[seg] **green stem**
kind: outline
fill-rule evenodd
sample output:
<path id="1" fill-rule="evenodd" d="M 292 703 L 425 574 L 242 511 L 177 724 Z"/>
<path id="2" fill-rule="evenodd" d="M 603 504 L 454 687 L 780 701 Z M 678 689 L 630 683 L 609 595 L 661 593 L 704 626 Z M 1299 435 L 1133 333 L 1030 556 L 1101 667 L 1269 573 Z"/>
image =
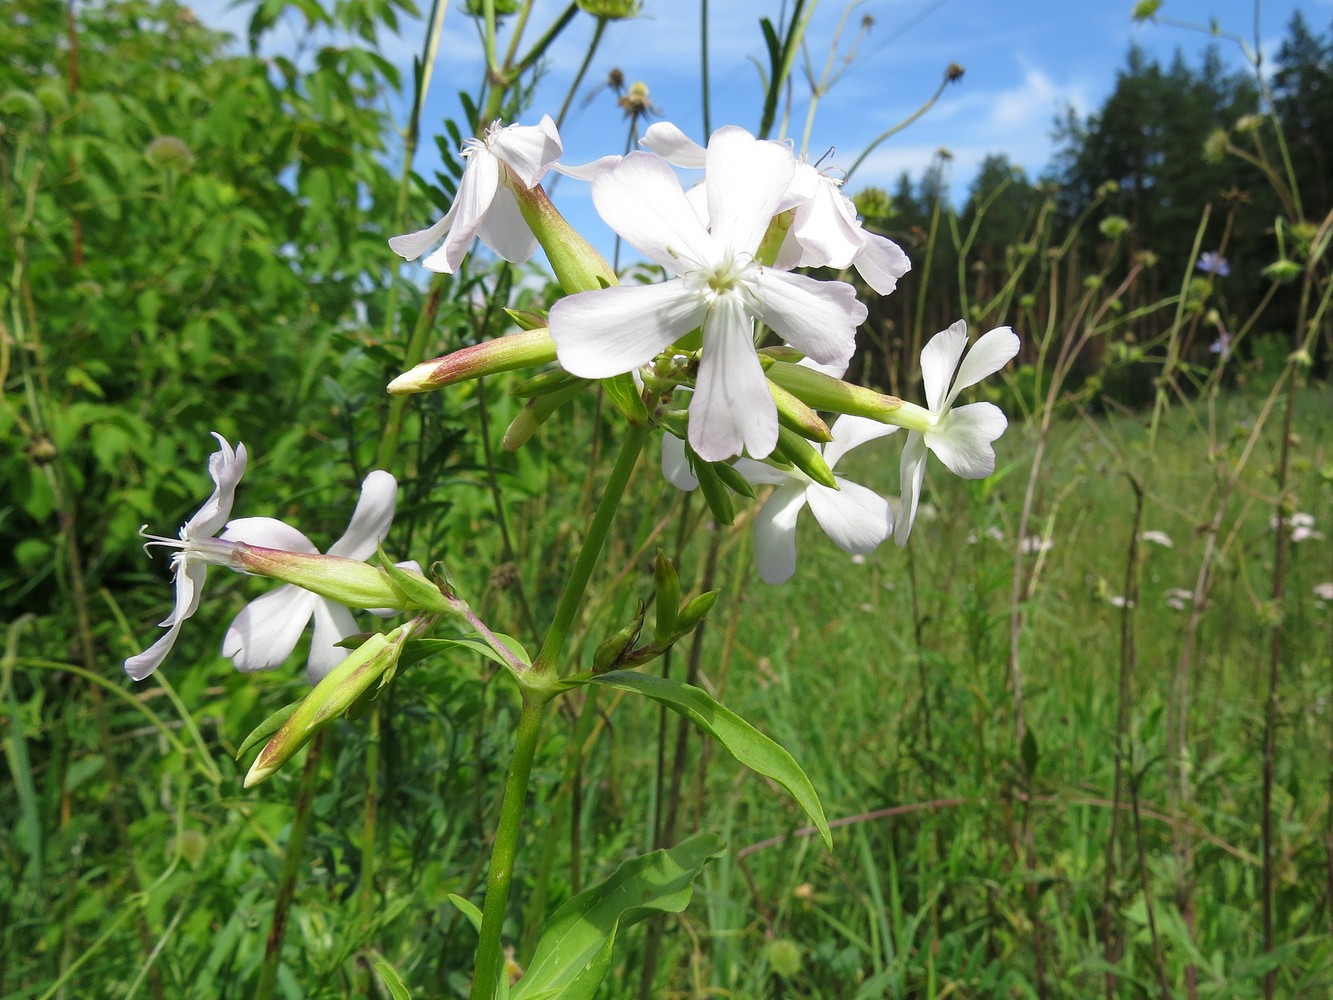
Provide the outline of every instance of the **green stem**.
<path id="1" fill-rule="evenodd" d="M 530 773 L 538 745 L 545 707 L 551 697 L 551 693 L 524 689 L 523 704 L 491 854 L 479 941 L 470 1000 L 494 1000 L 501 975 L 502 933 Z"/>
<path id="2" fill-rule="evenodd" d="M 579 608 L 586 587 L 600 554 L 626 486 L 648 435 L 650 428 L 630 425 L 572 573 L 561 596 L 556 614 L 533 666 L 535 674 L 554 673 L 556 664 Z"/>
<path id="3" fill-rule="evenodd" d="M 323 732 L 319 732 L 312 739 L 301 778 L 277 893 L 260 976 L 254 995 L 255 1000 L 271 1000 L 275 990 L 280 957 L 290 909 L 293 902 L 305 842 L 313 815 L 313 799 L 320 760 L 322 755 Z"/>

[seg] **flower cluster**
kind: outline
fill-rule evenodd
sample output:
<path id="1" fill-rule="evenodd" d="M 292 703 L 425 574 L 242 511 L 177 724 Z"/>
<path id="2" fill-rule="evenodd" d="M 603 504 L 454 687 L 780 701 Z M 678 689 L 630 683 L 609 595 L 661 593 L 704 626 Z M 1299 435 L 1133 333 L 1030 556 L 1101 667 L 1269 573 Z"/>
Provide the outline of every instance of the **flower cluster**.
<path id="1" fill-rule="evenodd" d="M 720 127 L 702 147 L 668 122 L 651 126 L 637 151 L 575 167 L 558 163 L 563 147 L 548 117 L 538 126 L 494 126 L 465 146 L 466 167 L 450 211 L 431 228 L 390 241 L 394 250 L 411 260 L 444 241 L 423 263 L 436 270 L 455 270 L 475 237 L 509 261 L 527 260 L 538 243 L 545 249 L 567 294 L 551 305 L 544 330 L 534 329 L 429 362 L 395 379 L 390 391 L 414 392 L 476 376 L 554 360 L 573 394 L 584 381 L 631 377 L 644 405 L 626 413 L 667 427 L 666 459 L 677 485 L 693 486 L 699 465 L 729 469 L 746 483 L 777 487 L 755 519 L 756 557 L 763 580 L 780 583 L 795 570 L 795 515 L 806 505 L 837 544 L 856 555 L 869 551 L 891 534 L 905 545 L 920 502 L 928 451 L 962 478 L 985 478 L 996 467 L 992 444 L 1006 429 L 1005 415 L 991 402 L 954 405 L 960 393 L 1005 366 L 1019 352 L 1018 338 L 1006 327 L 979 336 L 969 352 L 966 324 L 960 321 L 930 340 L 920 356 L 925 407 L 841 382 L 856 347 L 856 331 L 869 314 L 851 282 L 799 273 L 797 267 L 855 271 L 873 293 L 890 294 L 911 264 L 895 243 L 863 227 L 836 177 L 798 158 L 787 144 L 757 138 L 737 126 Z M 662 281 L 619 285 L 598 255 L 561 220 L 539 187 L 549 169 L 589 182 L 594 206 L 612 230 L 665 274 Z M 833 474 L 831 468 L 848 449 L 906 428 L 897 505 Z M 540 396 L 509 443 L 524 440 L 564 397 Z M 702 171 L 702 179 L 687 189 L 677 170 Z M 830 429 L 818 412 L 844 414 Z M 672 407 L 687 398 L 684 414 Z"/>

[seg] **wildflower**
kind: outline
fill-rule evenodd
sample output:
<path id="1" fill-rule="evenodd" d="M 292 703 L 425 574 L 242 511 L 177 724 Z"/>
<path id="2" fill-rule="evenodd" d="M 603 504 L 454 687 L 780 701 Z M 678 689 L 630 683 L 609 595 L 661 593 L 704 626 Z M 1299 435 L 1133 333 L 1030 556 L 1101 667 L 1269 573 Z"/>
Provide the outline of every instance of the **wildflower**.
<path id="1" fill-rule="evenodd" d="M 1219 326 L 1219 336 L 1209 347 L 1210 352 L 1221 355 L 1220 356 L 1223 361 L 1229 360 L 1232 350 L 1232 336 L 1226 329 Z"/>
<path id="2" fill-rule="evenodd" d="M 983 478 L 994 472 L 995 458 L 992 444 L 1008 426 L 1002 410 L 988 401 L 952 407 L 959 392 L 1001 369 L 1019 351 L 1019 340 L 1009 327 L 996 328 L 981 336 L 964 355 L 967 343 L 967 324 L 961 320 L 928 341 L 921 354 L 921 371 L 929 409 L 907 403 L 893 413 L 894 422 L 909 429 L 900 466 L 901 496 L 894 538 L 899 545 L 905 545 L 918 508 L 925 471 L 926 450 L 931 450 L 954 474 L 971 479 Z"/>
<path id="3" fill-rule="evenodd" d="M 771 484 L 777 487 L 756 517 L 754 529 L 755 562 L 761 579 L 770 584 L 781 584 L 793 575 L 796 565 L 796 523 L 799 512 L 807 503 L 824 532 L 840 547 L 855 556 L 872 551 L 892 532 L 892 514 L 887 501 L 869 489 L 836 476 L 838 490 L 821 485 L 796 469 L 784 469 L 742 458 L 735 467 L 752 484 Z M 831 470 L 850 449 L 894 432 L 898 428 L 862 417 L 842 416 L 832 425 L 833 440 L 822 447 L 822 455 Z"/>
<path id="4" fill-rule="evenodd" d="M 1191 590 L 1179 588 L 1171 588 L 1164 591 L 1165 603 L 1171 608 L 1178 611 L 1187 609 L 1193 604 L 1194 595 Z"/>
<path id="5" fill-rule="evenodd" d="M 234 448 L 219 434 L 212 432 L 221 447 L 209 460 L 209 473 L 215 484 L 212 495 L 179 530 L 179 541 L 150 534 L 148 545 L 161 545 L 178 549 L 171 559 L 176 600 L 172 612 L 160 625 L 168 629 L 150 648 L 125 660 L 123 669 L 135 681 L 143 680 L 154 672 L 173 648 L 181 626 L 197 610 L 209 563 L 226 563 L 229 544 L 213 538 L 228 520 L 233 503 L 235 490 L 246 468 L 248 457 L 243 443 Z"/>
<path id="6" fill-rule="evenodd" d="M 1132 608 L 1136 605 L 1134 601 L 1122 595 L 1111 595 L 1108 600 L 1112 605 L 1118 608 Z"/>
<path id="7" fill-rule="evenodd" d="M 1200 271 L 1220 277 L 1227 277 L 1230 273 L 1229 264 L 1225 257 L 1214 251 L 1208 251 L 1201 254 L 1196 262 L 1196 268 Z"/>
<path id="8" fill-rule="evenodd" d="M 1021 554 L 1028 555 L 1044 553 L 1051 550 L 1054 546 L 1053 539 L 1040 536 L 1027 536 L 1020 541 L 1019 547 Z"/>
<path id="9" fill-rule="evenodd" d="M 1174 548 L 1174 543 L 1170 536 L 1164 532 L 1155 530 L 1148 530 L 1140 533 L 1139 538 L 1142 541 L 1151 543 L 1169 549 Z"/>
<path id="10" fill-rule="evenodd" d="M 1286 526 L 1290 530 L 1289 538 L 1294 543 L 1300 543 L 1311 539 L 1321 540 L 1326 536 L 1314 528 L 1316 523 L 1314 516 L 1305 512 L 1295 512 L 1288 517 L 1280 518 L 1276 515 L 1270 519 L 1269 525 L 1271 529 L 1275 529 L 1281 524 Z"/>
<path id="11" fill-rule="evenodd" d="M 1316 585 L 1313 589 L 1313 592 L 1318 599 L 1322 601 L 1333 601 L 1333 581 L 1328 581 Z"/>
<path id="12" fill-rule="evenodd" d="M 699 366 L 689 410 L 688 441 L 703 460 L 720 461 L 747 451 L 755 459 L 769 455 L 777 442 L 777 411 L 754 345 L 754 320 L 761 320 L 803 353 L 824 364 L 845 364 L 853 352 L 855 330 L 868 313 L 849 284 L 787 273 L 758 263 L 756 254 L 775 213 L 781 209 L 796 163 L 790 151 L 780 144 L 758 140 L 740 128 L 726 126 L 714 133 L 706 153 L 704 192 L 710 224 L 706 227 L 667 162 L 653 153 L 636 151 L 592 180 L 592 195 L 599 213 L 620 236 L 676 277 L 659 284 L 614 286 L 568 296 L 551 307 L 549 327 L 561 366 L 579 377 L 603 379 L 637 369 L 691 331 L 703 327 Z"/>
<path id="13" fill-rule="evenodd" d="M 545 115 L 537 126 L 491 124 L 481 139 L 467 139 L 460 153 L 467 161 L 452 205 L 444 217 L 428 229 L 390 238 L 389 247 L 406 260 L 414 260 L 443 238 L 444 245 L 424 259 L 423 266 L 433 271 L 453 274 L 477 236 L 486 246 L 509 262 L 518 263 L 530 259 L 538 243 L 522 216 L 510 184 L 521 184 L 525 189 L 536 186 L 562 154 L 562 146 L 554 121 Z"/>
<path id="14" fill-rule="evenodd" d="M 242 672 L 272 669 L 286 661 L 313 615 L 315 624 L 308 658 L 307 679 L 314 685 L 348 655 L 337 643 L 360 630 L 347 607 L 292 584 L 286 584 L 248 603 L 229 625 L 221 651 Z M 343 536 L 330 547 L 327 554 L 363 562 L 373 556 L 394 521 L 397 481 L 387 472 L 376 470 L 366 476 L 355 511 Z M 221 538 L 293 552 L 318 553 L 317 547 L 299 530 L 279 520 L 265 516 L 231 520 Z"/>

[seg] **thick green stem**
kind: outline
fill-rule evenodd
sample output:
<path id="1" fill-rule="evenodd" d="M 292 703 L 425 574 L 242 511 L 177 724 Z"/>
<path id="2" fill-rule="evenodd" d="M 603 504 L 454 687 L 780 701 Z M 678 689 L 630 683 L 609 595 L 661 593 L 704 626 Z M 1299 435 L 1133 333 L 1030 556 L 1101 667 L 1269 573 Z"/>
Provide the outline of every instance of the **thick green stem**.
<path id="1" fill-rule="evenodd" d="M 531 768 L 538 745 L 545 707 L 551 697 L 551 693 L 525 690 L 520 718 L 489 865 L 479 946 L 476 955 L 471 1000 L 494 1000 L 501 973 L 502 933 Z"/>
<path id="2" fill-rule="evenodd" d="M 557 611 L 533 667 L 535 674 L 555 673 L 556 664 L 580 606 L 585 589 L 599 557 L 624 491 L 648 435 L 649 427 L 629 426 L 622 446 L 572 573 L 561 596 Z"/>

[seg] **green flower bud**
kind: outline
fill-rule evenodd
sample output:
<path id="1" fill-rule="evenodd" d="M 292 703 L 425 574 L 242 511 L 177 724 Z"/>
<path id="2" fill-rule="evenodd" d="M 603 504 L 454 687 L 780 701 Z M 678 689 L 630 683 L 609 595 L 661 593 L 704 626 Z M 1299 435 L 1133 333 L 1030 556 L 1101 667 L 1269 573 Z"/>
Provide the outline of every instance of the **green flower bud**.
<path id="1" fill-rule="evenodd" d="M 144 150 L 144 157 L 151 166 L 157 169 L 179 172 L 186 172 L 193 165 L 195 157 L 187 144 L 178 138 L 171 136 L 161 136 L 152 140 Z"/>
<path id="2" fill-rule="evenodd" d="M 674 566 L 660 548 L 656 554 L 655 569 L 655 617 L 654 638 L 656 642 L 662 644 L 670 642 L 674 637 L 677 627 L 680 598 L 681 594 L 679 576 Z"/>
<path id="3" fill-rule="evenodd" d="M 885 422 L 892 422 L 888 415 L 903 405 L 903 401 L 895 397 L 884 395 L 862 387 L 851 385 L 817 370 L 778 360 L 769 369 L 767 374 L 770 382 L 784 389 L 815 409 L 838 413 L 854 414 Z"/>
<path id="4" fill-rule="evenodd" d="M 1205 162 L 1212 164 L 1222 163 L 1230 151 L 1230 139 L 1225 129 L 1218 128 L 1211 132 L 1205 141 L 1203 147 L 1202 155 Z"/>
<path id="5" fill-rule="evenodd" d="M 568 223 L 551 202 L 541 185 L 529 189 L 511 180 L 510 184 L 523 216 L 545 252 L 557 279 L 566 294 L 593 290 L 618 284 L 614 271 L 601 255 Z"/>
<path id="6" fill-rule="evenodd" d="M 1098 224 L 1099 231 L 1105 238 L 1114 240 L 1121 238 L 1131 228 L 1128 220 L 1121 216 L 1107 216 Z"/>
<path id="7" fill-rule="evenodd" d="M 530 439 L 547 419 L 562 406 L 583 391 L 586 383 L 580 379 L 577 383 L 555 391 L 534 397 L 527 402 L 505 431 L 502 440 L 502 447 L 507 451 L 515 451 Z"/>
<path id="8" fill-rule="evenodd" d="M 601 674 L 620 666 L 631 654 L 640 634 L 646 613 L 646 604 L 641 601 L 635 619 L 599 644 L 594 655 L 593 674 Z"/>
<path id="9" fill-rule="evenodd" d="M 678 634 L 683 635 L 693 630 L 710 612 L 721 592 L 719 589 L 700 594 L 685 604 L 681 609 L 678 616 Z"/>
<path id="10" fill-rule="evenodd" d="M 787 390 L 770 381 L 768 385 L 772 396 L 776 404 L 780 423 L 785 427 L 810 440 L 828 442 L 832 440 L 831 430 L 812 408 Z"/>
<path id="11" fill-rule="evenodd" d="M 706 501 L 715 520 L 721 525 L 731 525 L 735 519 L 735 511 L 730 492 L 723 483 L 719 473 L 720 466 L 710 463 L 700 461 L 695 464 L 694 472 Z"/>
<path id="12" fill-rule="evenodd" d="M 419 603 L 397 586 L 387 572 L 354 559 L 315 553 L 301 553 L 255 546 L 240 542 L 230 542 L 220 551 L 225 557 L 225 564 L 244 572 L 284 581 L 348 607 L 403 610 L 414 610 L 433 606 Z M 421 575 L 410 571 L 398 571 L 418 580 L 438 596 L 438 590 Z"/>
<path id="13" fill-rule="evenodd" d="M 1132 16 L 1135 21 L 1141 21 L 1154 18 L 1161 7 L 1163 0 L 1140 0 L 1133 9 Z"/>
<path id="14" fill-rule="evenodd" d="M 632 18 L 638 16 L 641 10 L 641 0 L 575 0 L 578 8 L 595 17 L 607 20 L 616 20 Z"/>
<path id="15" fill-rule="evenodd" d="M 776 454 L 819 484 L 834 489 L 838 488 L 835 478 L 818 449 L 803 438 L 785 427 L 779 427 L 779 435 L 775 450 Z"/>
<path id="16" fill-rule="evenodd" d="M 545 327 L 511 334 L 483 342 L 422 363 L 391 381 L 388 386 L 389 393 L 398 395 L 422 392 L 493 374 L 553 362 L 556 357 L 555 345 Z"/>

